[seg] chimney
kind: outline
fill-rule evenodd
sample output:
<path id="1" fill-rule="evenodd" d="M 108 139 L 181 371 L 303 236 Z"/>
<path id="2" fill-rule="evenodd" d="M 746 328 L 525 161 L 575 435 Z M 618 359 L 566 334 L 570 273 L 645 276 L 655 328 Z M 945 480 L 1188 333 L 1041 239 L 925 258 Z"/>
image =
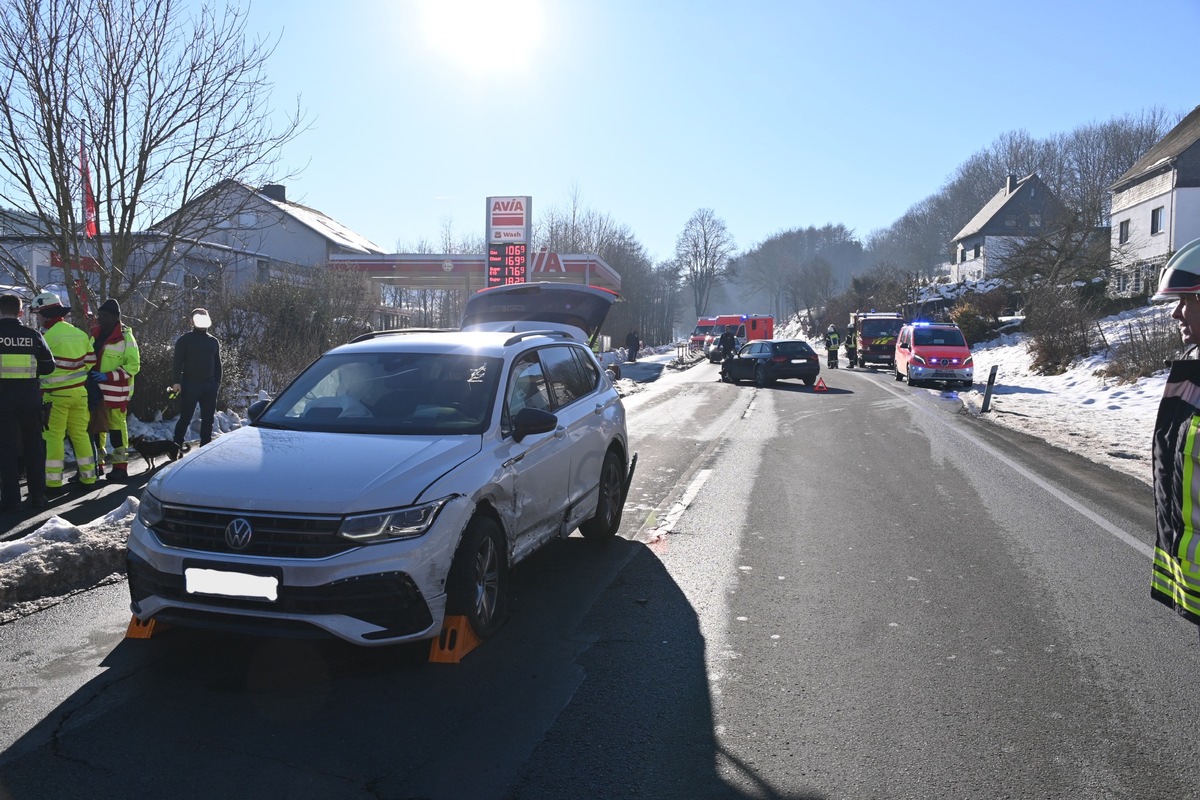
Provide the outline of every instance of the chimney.
<path id="1" fill-rule="evenodd" d="M 278 184 L 270 184 L 264 186 L 260 189 L 261 193 L 265 195 L 272 200 L 283 203 L 287 202 L 285 186 Z"/>
<path id="2" fill-rule="evenodd" d="M 1009 174 L 1006 181 L 1006 194 L 1012 194 L 1017 187 L 1017 175 Z M 277 187 L 282 191 L 282 187 Z"/>

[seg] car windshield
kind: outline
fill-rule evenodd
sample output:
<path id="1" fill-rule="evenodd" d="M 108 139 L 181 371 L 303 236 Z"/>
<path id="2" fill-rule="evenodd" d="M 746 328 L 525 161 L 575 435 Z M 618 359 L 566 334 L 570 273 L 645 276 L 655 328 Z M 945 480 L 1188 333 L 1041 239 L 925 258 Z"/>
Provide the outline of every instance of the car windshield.
<path id="1" fill-rule="evenodd" d="M 866 319 L 862 321 L 862 335 L 867 337 L 874 338 L 882 336 L 896 336 L 903 325 L 903 321 L 899 319 Z"/>
<path id="2" fill-rule="evenodd" d="M 707 335 L 712 332 L 713 326 L 711 325 L 698 325 L 693 332 L 692 336 L 702 336 Z"/>
<path id="3" fill-rule="evenodd" d="M 960 330 L 952 328 L 915 328 L 914 333 L 914 345 L 947 346 L 966 347 L 965 340 Z"/>
<path id="4" fill-rule="evenodd" d="M 801 355 L 806 356 L 815 352 L 812 349 L 807 343 L 800 341 L 784 341 L 775 343 L 775 350 L 778 354 L 785 355 Z"/>
<path id="5" fill-rule="evenodd" d="M 372 352 L 331 354 L 322 357 L 296 378 L 255 423 L 263 427 L 310 431 L 423 435 L 481 434 L 487 429 L 496 394 L 502 363 L 500 359 L 464 354 Z"/>

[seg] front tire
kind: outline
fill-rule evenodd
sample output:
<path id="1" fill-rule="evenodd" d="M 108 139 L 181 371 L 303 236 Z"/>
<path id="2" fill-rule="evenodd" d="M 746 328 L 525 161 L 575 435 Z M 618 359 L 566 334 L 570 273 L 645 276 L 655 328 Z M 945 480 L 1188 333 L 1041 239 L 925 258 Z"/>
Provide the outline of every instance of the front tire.
<path id="1" fill-rule="evenodd" d="M 488 516 L 475 516 L 467 525 L 455 555 L 447 581 L 447 613 L 465 616 L 477 636 L 482 639 L 490 637 L 499 629 L 507 612 L 508 578 L 508 565 L 503 533 L 499 525 Z"/>
<path id="2" fill-rule="evenodd" d="M 598 542 L 608 542 L 615 536 L 620 526 L 624 502 L 624 477 L 621 459 L 614 450 L 609 450 L 606 454 L 602 465 L 596 511 L 592 517 L 580 524 L 579 529 L 585 538 Z"/>

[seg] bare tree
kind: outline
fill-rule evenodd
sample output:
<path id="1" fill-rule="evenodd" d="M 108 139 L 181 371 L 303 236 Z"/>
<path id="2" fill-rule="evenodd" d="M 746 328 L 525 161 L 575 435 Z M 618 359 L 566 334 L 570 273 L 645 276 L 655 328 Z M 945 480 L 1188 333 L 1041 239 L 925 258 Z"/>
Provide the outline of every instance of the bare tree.
<path id="1" fill-rule="evenodd" d="M 168 0 L 8 0 L 0 14 L 0 204 L 31 214 L 31 233 L 47 242 L 59 255 L 70 293 L 86 257 L 88 282 L 98 294 L 125 302 L 138 293 L 157 294 L 172 266 L 173 244 L 206 236 L 229 215 L 228 205 L 219 216 L 203 206 L 186 215 L 177 213 L 194 202 L 205 206 L 213 187 L 228 179 L 256 187 L 288 177 L 275 174 L 282 147 L 306 127 L 300 109 L 278 119 L 269 107 L 271 85 L 263 73 L 274 44 L 246 36 L 246 9 L 230 1 L 223 9 Z M 99 233 L 88 238 L 82 210 L 81 158 L 84 154 L 91 165 Z M 33 289 L 37 278 L 27 263 L 6 264 Z M 154 235 L 142 234 L 154 222 Z"/>
<path id="2" fill-rule="evenodd" d="M 676 261 L 681 269 L 683 282 L 692 288 L 696 316 L 705 314 L 712 288 L 725 279 L 729 262 L 735 250 L 734 242 L 723 221 L 710 209 L 699 209 L 694 213 L 677 239 L 676 246 Z"/>

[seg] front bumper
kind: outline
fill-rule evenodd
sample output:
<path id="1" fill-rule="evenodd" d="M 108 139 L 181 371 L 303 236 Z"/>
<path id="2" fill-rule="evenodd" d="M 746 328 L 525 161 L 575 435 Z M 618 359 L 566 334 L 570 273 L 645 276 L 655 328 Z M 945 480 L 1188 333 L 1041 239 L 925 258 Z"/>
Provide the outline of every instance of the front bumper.
<path id="1" fill-rule="evenodd" d="M 143 622 L 153 618 L 184 625 L 252 633 L 296 637 L 332 636 L 360 645 L 390 644 L 432 638 L 441 631 L 446 605 L 445 582 L 458 541 L 474 506 L 462 497 L 448 502 L 430 530 L 420 537 L 360 546 L 324 558 L 288 558 L 240 555 L 167 546 L 136 518 L 128 542 L 127 563 L 132 613 Z M 205 592 L 189 591 L 187 570 L 199 570 L 220 575 L 249 576 L 269 581 L 276 587 L 274 600 L 223 590 Z"/>
<path id="2" fill-rule="evenodd" d="M 912 380 L 962 382 L 973 382 L 973 367 L 961 368 L 952 368 L 940 366 L 934 367 L 919 365 L 915 363 L 909 363 L 909 375 Z"/>

